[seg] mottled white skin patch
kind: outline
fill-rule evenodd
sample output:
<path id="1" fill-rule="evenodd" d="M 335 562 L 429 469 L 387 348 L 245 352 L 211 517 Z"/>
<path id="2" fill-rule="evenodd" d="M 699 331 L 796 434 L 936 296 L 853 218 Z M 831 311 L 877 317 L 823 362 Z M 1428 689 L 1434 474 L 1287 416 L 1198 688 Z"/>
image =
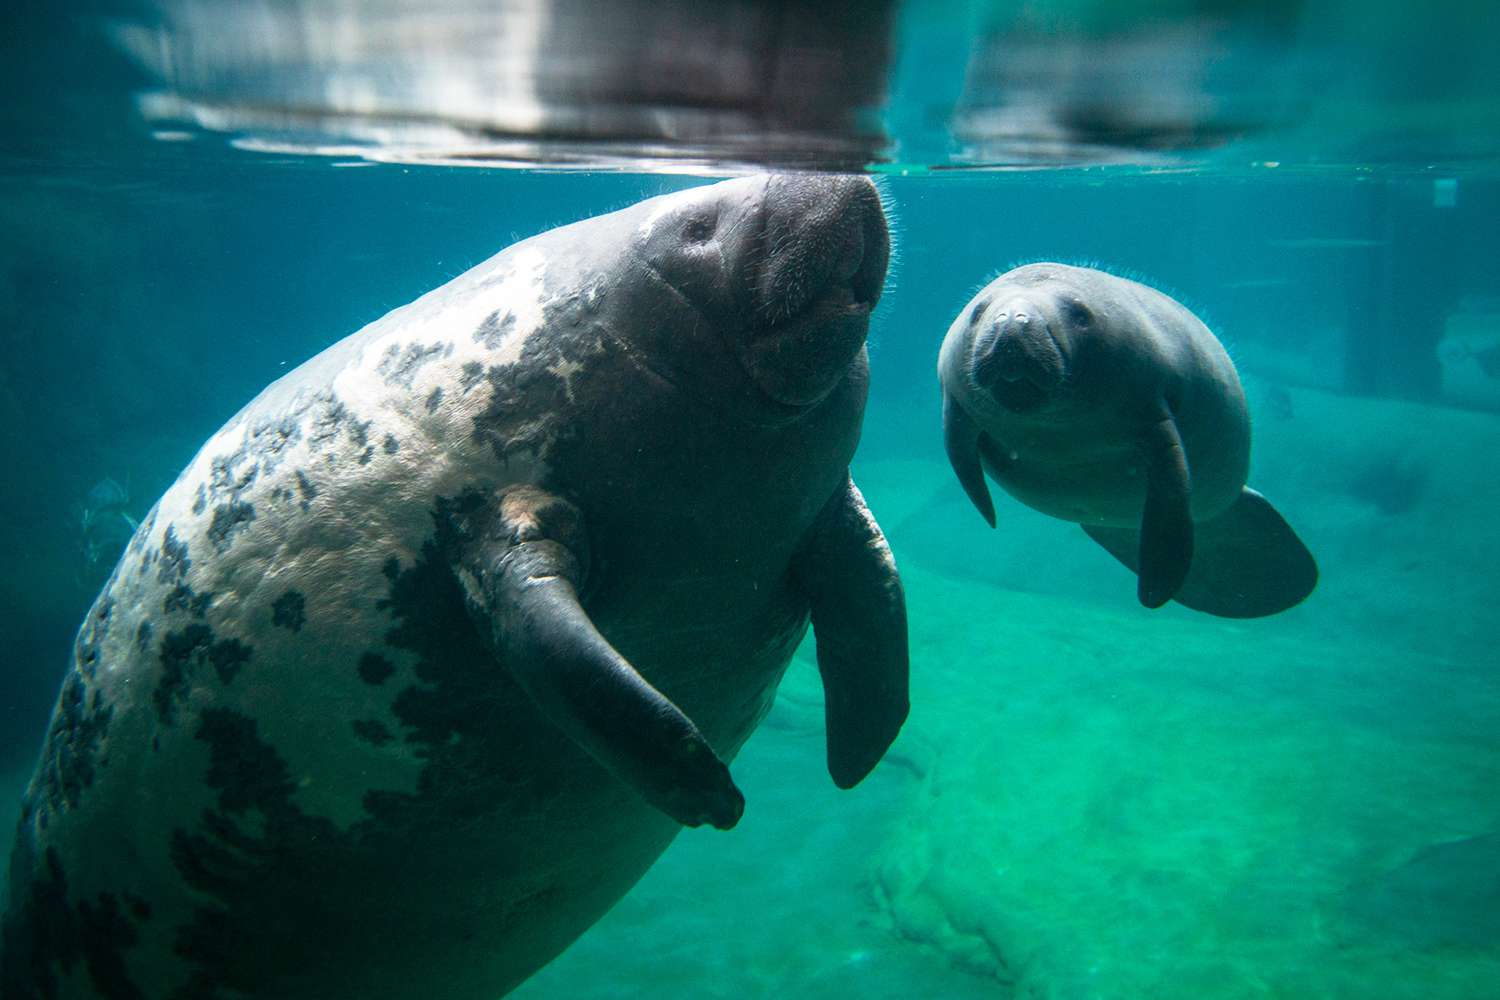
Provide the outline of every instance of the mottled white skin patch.
<path id="1" fill-rule="evenodd" d="M 107 777 L 92 786 L 88 809 L 113 818 L 121 842 L 134 844 L 140 884 L 175 882 L 167 831 L 190 825 L 215 799 L 203 780 L 209 753 L 190 725 L 161 726 L 152 700 L 161 668 L 135 645 L 142 623 L 155 623 L 169 585 L 158 578 L 168 531 L 187 549 L 190 566 L 182 581 L 196 594 L 212 594 L 201 621 L 219 635 L 252 636 L 253 658 L 227 687 L 211 670 L 197 670 L 176 715 L 184 719 L 210 704 L 230 704 L 257 720 L 260 736 L 275 747 L 289 765 L 299 807 L 344 827 L 364 816 L 363 796 L 374 787 L 413 792 L 423 763 L 400 738 L 401 724 L 390 711 L 391 691 L 412 683 L 407 654 L 386 650 L 398 671 L 381 686 L 370 685 L 352 667 L 389 624 L 374 606 L 387 587 L 382 567 L 393 555 L 408 567 L 433 531 L 433 503 L 464 488 L 536 481 L 545 470 L 545 452 L 501 462 L 472 432 L 473 419 L 489 402 L 492 388 L 482 379 L 462 393 L 463 365 L 514 362 L 526 340 L 541 328 L 546 264 L 543 252 L 521 245 L 379 320 L 270 386 L 209 440 L 149 515 L 106 588 L 114 603 L 114 620 L 99 654 L 100 669 L 90 685 L 115 711 L 99 755 L 110 762 Z M 258 423 L 291 419 L 299 432 L 269 464 L 253 453 L 234 465 L 231 480 L 260 465 L 253 481 L 232 493 L 256 515 L 234 533 L 227 557 L 217 558 L 211 533 L 215 503 L 195 512 L 198 489 L 214 480 L 214 465 L 247 446 Z M 100 856 L 88 827 L 54 823 L 48 844 L 70 860 L 69 884 L 88 885 L 118 862 Z M 441 347 L 441 355 L 415 371 L 408 386 L 394 384 L 376 370 L 389 348 L 409 344 Z M 305 595 L 305 622 L 300 631 L 272 626 L 272 604 L 290 589 Z M 496 311 L 516 319 L 495 351 L 475 341 L 474 330 Z M 350 724 L 357 719 L 379 720 L 395 738 L 381 747 L 351 738 Z M 328 387 L 347 413 L 325 441 L 315 436 L 332 403 L 314 401 Z M 178 924 L 192 915 L 164 896 L 153 919 Z M 435 409 L 426 402 L 438 387 L 445 390 Z M 393 454 L 381 447 L 388 434 L 398 442 Z M 361 444 L 350 429 L 366 424 Z"/>
<path id="2" fill-rule="evenodd" d="M 981 290 L 953 322 L 944 340 L 937 369 L 943 389 L 964 408 L 994 445 L 984 452 L 984 468 L 1015 498 L 1044 514 L 1084 524 L 1138 527 L 1146 490 L 1141 434 L 1168 403 L 1182 437 L 1192 481 L 1192 514 L 1200 522 L 1220 513 L 1238 498 L 1248 472 L 1249 420 L 1243 393 L 1231 360 L 1211 331 L 1185 307 L 1156 289 L 1097 270 L 1050 263 L 1030 265 L 1005 273 Z M 993 333 L 998 318 L 1024 311 L 1038 328 L 1045 326 L 1065 359 L 1064 382 L 1035 410 L 1019 413 L 1002 405 L 976 378 L 976 356 Z M 1068 301 L 1085 303 L 1092 317 L 1085 328 L 1068 315 Z"/>

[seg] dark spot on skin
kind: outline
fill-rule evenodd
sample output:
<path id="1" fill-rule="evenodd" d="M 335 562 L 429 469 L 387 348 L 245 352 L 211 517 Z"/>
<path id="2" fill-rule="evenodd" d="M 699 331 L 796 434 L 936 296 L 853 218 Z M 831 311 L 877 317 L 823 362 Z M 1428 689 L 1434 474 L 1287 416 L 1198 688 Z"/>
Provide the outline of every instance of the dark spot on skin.
<path id="1" fill-rule="evenodd" d="M 426 411 L 430 414 L 435 413 L 441 404 L 444 395 L 442 386 L 439 386 L 432 389 L 427 398 L 425 405 Z"/>
<path id="2" fill-rule="evenodd" d="M 337 437 L 349 415 L 347 407 L 330 392 L 325 391 L 315 395 L 309 407 L 308 434 L 309 445 L 315 452 L 328 445 Z"/>
<path id="3" fill-rule="evenodd" d="M 485 409 L 474 417 L 474 433 L 477 440 L 488 443 L 498 458 L 506 462 L 517 453 L 538 456 L 544 446 L 567 447 L 578 428 L 558 416 L 568 410 L 567 383 L 552 370 L 588 354 L 589 364 L 612 365 L 621 349 L 613 339 L 587 335 L 593 322 L 584 320 L 580 305 L 582 296 L 576 294 L 548 302 L 542 324 L 549 331 L 576 327 L 579 336 L 529 337 L 522 346 L 519 359 L 514 363 L 489 366 L 483 374 L 493 390 Z M 578 338 L 586 340 L 587 346 L 579 346 Z"/>
<path id="4" fill-rule="evenodd" d="M 206 509 L 208 503 L 206 486 L 201 482 L 197 487 L 195 495 L 195 499 L 191 509 L 195 515 L 202 515 Z"/>
<path id="5" fill-rule="evenodd" d="M 424 366 L 432 361 L 451 353 L 452 345 L 438 342 L 430 345 L 407 344 L 404 348 L 393 344 L 387 347 L 376 370 L 388 385 L 397 385 L 411 390 L 416 373 Z"/>
<path id="6" fill-rule="evenodd" d="M 161 667 L 161 677 L 151 696 L 158 719 L 164 725 L 175 725 L 177 707 L 187 696 L 194 677 L 205 664 L 212 667 L 222 683 L 229 684 L 252 655 L 253 648 L 235 638 L 217 640 L 211 627 L 195 622 L 182 629 L 169 632 L 164 636 L 158 656 Z"/>
<path id="7" fill-rule="evenodd" d="M 150 620 L 143 620 L 138 627 L 136 637 L 136 645 L 138 650 L 143 651 L 150 647 L 154 631 L 154 626 Z"/>
<path id="8" fill-rule="evenodd" d="M 100 596 L 81 627 L 75 641 L 75 664 L 90 680 L 96 671 L 101 648 L 107 636 L 114 606 L 113 598 L 109 595 L 110 587 L 106 586 L 105 590 Z"/>
<path id="9" fill-rule="evenodd" d="M 71 905 L 63 862 L 55 848 L 49 848 L 39 860 L 24 833 L 17 845 L 12 865 L 17 877 L 12 888 L 14 904 L 6 920 L 0 970 L 0 992 L 9 1000 L 55 1000 L 60 994 L 59 976 L 70 975 L 82 960 L 94 995 L 104 1000 L 147 1000 L 147 996 L 128 976 L 124 956 L 139 940 L 138 924 L 150 919 L 150 908 L 129 895 L 123 908 L 120 896 L 105 892 Z"/>
<path id="10" fill-rule="evenodd" d="M 44 801 L 52 812 L 78 806 L 86 789 L 91 786 L 101 763 L 98 758 L 101 742 L 105 737 L 113 715 L 113 707 L 105 705 L 97 688 L 90 688 L 79 672 L 73 671 L 65 680 L 44 744 L 38 768 L 38 788 Z"/>
<path id="11" fill-rule="evenodd" d="M 186 612 L 197 618 L 204 617 L 213 597 L 212 592 L 198 593 L 185 584 L 178 584 L 165 597 L 163 603 L 163 613 L 170 614 L 177 612 Z"/>
<path id="12" fill-rule="evenodd" d="M 216 551 L 222 554 L 230 547 L 236 534 L 244 529 L 255 517 L 254 507 L 245 501 L 234 501 L 216 507 L 207 534 Z"/>
<path id="13" fill-rule="evenodd" d="M 300 591 L 288 590 L 272 603 L 272 625 L 283 627 L 295 632 L 300 631 L 306 621 L 305 608 L 305 597 Z"/>
<path id="14" fill-rule="evenodd" d="M 498 310 L 484 319 L 473 335 L 474 341 L 481 344 L 487 349 L 493 350 L 499 347 L 509 334 L 513 331 L 515 324 L 515 315 Z"/>
<path id="15" fill-rule="evenodd" d="M 372 420 L 358 421 L 347 407 L 330 391 L 326 390 L 315 394 L 305 407 L 308 417 L 308 431 L 307 438 L 310 448 L 315 452 L 329 448 L 342 433 L 358 449 L 364 449 L 368 443 L 368 434 Z M 331 452 L 326 458 L 331 462 L 334 457 Z"/>
<path id="16" fill-rule="evenodd" d="M 209 649 L 209 660 L 223 684 L 231 683 L 239 671 L 250 658 L 252 652 L 251 648 L 237 639 L 232 638 L 214 643 Z"/>
<path id="17" fill-rule="evenodd" d="M 398 441 L 393 434 L 385 434 L 385 436 L 382 447 L 386 454 L 396 454 L 400 446 Z"/>
<path id="18" fill-rule="evenodd" d="M 300 507 L 305 511 L 309 510 L 312 500 L 316 498 L 319 492 L 315 485 L 311 482 L 302 470 L 297 470 L 295 474 L 298 491 L 302 498 Z"/>
<path id="19" fill-rule="evenodd" d="M 370 720 L 356 720 L 351 723 L 354 732 L 359 739 L 377 746 L 382 746 L 392 741 L 394 737 L 386 726 L 378 720 L 368 719 Z"/>
<path id="20" fill-rule="evenodd" d="M 461 369 L 460 384 L 462 393 L 466 394 L 483 379 L 484 371 L 484 366 L 476 361 L 469 361 L 464 363 Z"/>
<path id="21" fill-rule="evenodd" d="M 372 460 L 375 450 L 374 445 L 366 446 L 364 451 L 359 456 L 357 460 L 360 465 L 366 465 Z"/>
<path id="22" fill-rule="evenodd" d="M 301 429 L 294 415 L 259 420 L 252 426 L 247 443 L 252 453 L 258 456 L 262 468 L 267 474 L 275 470 L 283 453 L 288 447 L 301 439 Z"/>
<path id="23" fill-rule="evenodd" d="M 563 381 L 547 369 L 546 364 L 525 363 L 491 367 L 485 372 L 494 392 L 485 410 L 475 417 L 475 437 L 489 444 L 498 458 L 508 462 L 512 455 L 528 453 L 535 458 L 549 439 L 564 431 L 556 414 L 561 413 L 565 387 Z"/>
<path id="24" fill-rule="evenodd" d="M 259 473 L 259 466 L 253 461 L 242 471 L 236 472 L 237 467 L 249 457 L 249 447 L 248 442 L 232 453 L 215 458 L 212 463 L 208 489 L 214 498 L 227 494 L 234 497 L 254 483 Z"/>
<path id="25" fill-rule="evenodd" d="M 161 548 L 160 565 L 157 578 L 159 583 L 169 583 L 175 578 L 180 581 L 185 579 L 191 564 L 186 543 L 179 540 L 176 534 L 174 525 L 168 525 Z"/>
<path id="26" fill-rule="evenodd" d="M 390 678 L 395 672 L 395 666 L 386 658 L 376 653 L 368 652 L 361 657 L 358 667 L 358 672 L 365 683 L 372 685 L 380 685 Z"/>

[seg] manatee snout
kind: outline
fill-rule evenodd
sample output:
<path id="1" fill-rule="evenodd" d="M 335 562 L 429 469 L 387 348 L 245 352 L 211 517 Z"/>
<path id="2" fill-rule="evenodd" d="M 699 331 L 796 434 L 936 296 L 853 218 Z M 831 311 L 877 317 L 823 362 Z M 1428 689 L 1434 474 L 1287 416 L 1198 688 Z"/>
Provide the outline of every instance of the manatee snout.
<path id="1" fill-rule="evenodd" d="M 765 194 L 766 210 L 753 305 L 754 322 L 742 350 L 742 361 L 761 391 L 780 404 L 803 408 L 821 401 L 836 386 L 864 344 L 870 313 L 880 296 L 889 258 L 889 237 L 882 205 L 874 185 L 865 177 L 838 175 L 783 175 L 770 178 Z"/>
<path id="2" fill-rule="evenodd" d="M 1041 406 L 1065 382 L 1066 366 L 1065 358 L 1045 316 L 1024 299 L 985 307 L 976 316 L 970 358 L 970 368 L 974 384 L 987 392 L 1001 405 L 1015 412 L 1026 412 Z"/>
<path id="3" fill-rule="evenodd" d="M 824 297 L 841 298 L 847 306 L 872 308 L 880 296 L 889 256 L 889 238 L 883 210 L 875 187 L 866 177 L 851 175 L 777 175 L 769 179 L 766 194 L 767 214 L 762 270 L 758 284 L 759 311 L 773 318 L 793 317 Z"/>

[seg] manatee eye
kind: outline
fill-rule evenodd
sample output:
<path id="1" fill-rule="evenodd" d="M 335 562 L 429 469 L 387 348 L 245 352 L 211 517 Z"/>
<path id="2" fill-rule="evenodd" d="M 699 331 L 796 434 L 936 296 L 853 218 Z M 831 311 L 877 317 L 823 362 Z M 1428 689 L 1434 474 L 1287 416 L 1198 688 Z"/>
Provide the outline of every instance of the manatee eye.
<path id="1" fill-rule="evenodd" d="M 1093 315 L 1087 306 L 1076 300 L 1067 300 L 1064 304 L 1064 313 L 1070 324 L 1078 328 L 1087 328 L 1093 321 Z"/>
<path id="2" fill-rule="evenodd" d="M 681 237 L 686 242 L 700 244 L 708 242 L 714 234 L 715 228 L 715 220 L 708 215 L 700 214 L 689 217 L 684 224 L 681 231 Z"/>

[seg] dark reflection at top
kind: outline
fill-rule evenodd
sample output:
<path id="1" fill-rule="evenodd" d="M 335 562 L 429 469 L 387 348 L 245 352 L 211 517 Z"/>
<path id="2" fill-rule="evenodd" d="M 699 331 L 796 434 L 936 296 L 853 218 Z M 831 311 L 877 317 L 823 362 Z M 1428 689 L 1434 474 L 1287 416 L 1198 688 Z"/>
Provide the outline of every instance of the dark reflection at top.
<path id="1" fill-rule="evenodd" d="M 162 138 L 190 138 L 200 130 L 229 134 L 239 147 L 391 161 L 720 173 L 760 167 L 910 170 L 1072 166 L 1113 162 L 1151 169 L 1258 165 L 1500 168 L 1500 42 L 1482 4 L 1445 0 L 1421 4 L 1367 0 L 794 0 L 141 0 L 147 12 L 109 22 L 110 35 L 158 85 L 140 97 L 140 110 Z"/>
<path id="2" fill-rule="evenodd" d="M 142 97 L 142 112 L 159 127 L 180 123 L 236 134 L 239 145 L 406 161 L 597 167 L 770 165 L 858 169 L 878 158 L 887 140 L 879 126 L 891 43 L 891 6 L 881 2 L 763 3 L 720 0 L 469 0 L 356 2 L 208 0 L 164 0 L 154 5 L 154 21 L 117 24 L 112 34 L 166 89 Z"/>
<path id="3" fill-rule="evenodd" d="M 1193 11 L 1171 15 L 1121 17 L 1121 6 L 1022 7 L 991 22 L 973 45 L 963 91 L 951 121 L 960 148 L 954 159 L 965 165 L 1169 161 L 1164 154 L 1211 149 L 1275 126 L 1293 124 L 1303 111 L 1290 61 L 1297 2 Z"/>

